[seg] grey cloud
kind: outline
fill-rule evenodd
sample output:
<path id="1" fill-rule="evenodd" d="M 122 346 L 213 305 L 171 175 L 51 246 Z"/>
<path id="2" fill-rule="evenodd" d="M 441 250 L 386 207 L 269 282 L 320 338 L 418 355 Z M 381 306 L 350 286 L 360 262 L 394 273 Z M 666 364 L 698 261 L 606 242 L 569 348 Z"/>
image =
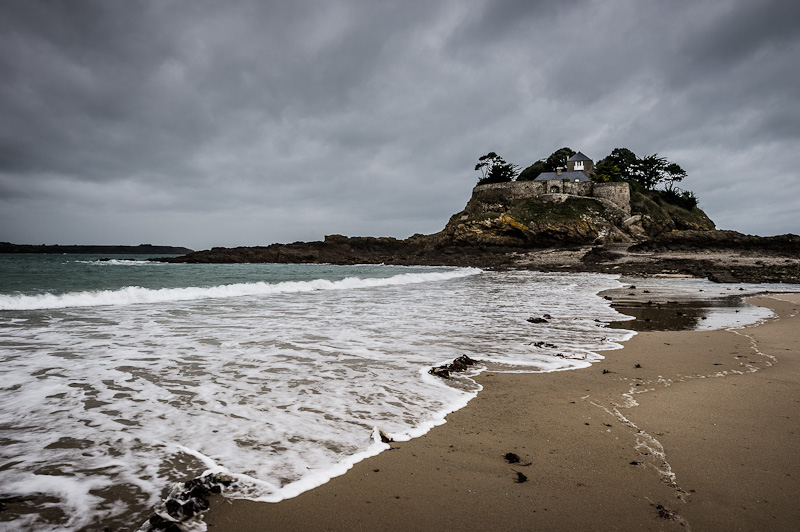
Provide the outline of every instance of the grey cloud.
<path id="1" fill-rule="evenodd" d="M 753 2 L 712 2 L 706 16 L 697 21 L 690 20 L 687 26 L 693 34 L 689 39 L 682 40 L 678 53 L 688 57 L 692 73 L 699 70 L 707 73 L 713 73 L 734 68 L 740 63 L 763 52 L 767 54 L 780 53 L 796 47 L 798 42 L 797 21 L 800 17 L 800 7 L 797 3 L 778 0 L 760 0 Z M 699 6 L 694 12 L 702 11 Z"/>
<path id="2" fill-rule="evenodd" d="M 523 167 L 567 144 L 597 159 L 623 145 L 642 155 L 658 152 L 688 169 L 687 187 L 695 189 L 719 226 L 762 232 L 798 231 L 790 214 L 796 202 L 766 189 L 753 196 L 745 184 L 754 175 L 788 175 L 788 188 L 799 180 L 776 161 L 797 141 L 799 120 L 796 70 L 798 8 L 781 2 L 722 1 L 718 2 L 548 1 L 332 2 L 80 1 L 58 3 L 33 1 L 0 3 L 0 240 L 64 242 L 160 242 L 201 247 L 321 238 L 326 233 L 405 236 L 438 230 L 466 202 L 477 175 L 471 170 L 478 156 L 493 150 Z"/>

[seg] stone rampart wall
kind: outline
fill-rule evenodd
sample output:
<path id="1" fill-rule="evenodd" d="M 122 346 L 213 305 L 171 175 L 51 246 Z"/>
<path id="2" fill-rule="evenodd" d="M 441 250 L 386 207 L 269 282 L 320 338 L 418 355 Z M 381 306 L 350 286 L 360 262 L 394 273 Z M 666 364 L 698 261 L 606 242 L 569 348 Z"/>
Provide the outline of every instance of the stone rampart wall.
<path id="1" fill-rule="evenodd" d="M 564 194 L 576 196 L 592 197 L 606 201 L 630 214 L 630 189 L 627 183 L 616 182 L 606 183 L 582 182 L 574 182 L 558 180 L 550 180 L 546 181 L 531 181 L 498 183 L 475 186 L 472 197 L 485 203 L 494 203 L 504 201 L 515 201 L 533 197 L 539 197 L 554 194 Z"/>
<path id="2" fill-rule="evenodd" d="M 594 186 L 592 196 L 598 198 L 608 200 L 624 209 L 626 212 L 630 213 L 630 187 L 627 183 L 615 182 L 607 183 L 593 183 Z"/>
<path id="3" fill-rule="evenodd" d="M 473 190 L 473 197 L 480 200 L 489 201 L 501 198 L 512 201 L 533 197 L 546 193 L 546 182 L 542 181 L 526 181 L 522 182 L 516 182 L 496 183 L 476 186 Z"/>

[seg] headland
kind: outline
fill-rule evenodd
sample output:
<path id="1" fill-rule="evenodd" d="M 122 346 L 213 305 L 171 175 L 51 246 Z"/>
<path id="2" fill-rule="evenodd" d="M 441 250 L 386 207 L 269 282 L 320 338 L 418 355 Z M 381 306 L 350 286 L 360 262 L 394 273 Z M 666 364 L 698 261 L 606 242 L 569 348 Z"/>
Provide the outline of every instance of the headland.
<path id="1" fill-rule="evenodd" d="M 718 229 L 700 208 L 664 191 L 635 190 L 627 183 L 516 181 L 476 185 L 465 208 L 452 216 L 442 231 L 428 235 L 417 234 L 407 238 L 326 236 L 323 241 L 231 248 L 217 247 L 163 260 L 170 262 L 207 263 L 313 263 L 471 266 L 486 268 L 518 268 L 545 271 L 616 273 L 626 275 L 684 275 L 707 278 L 720 282 L 800 282 L 800 235 L 761 237 Z"/>

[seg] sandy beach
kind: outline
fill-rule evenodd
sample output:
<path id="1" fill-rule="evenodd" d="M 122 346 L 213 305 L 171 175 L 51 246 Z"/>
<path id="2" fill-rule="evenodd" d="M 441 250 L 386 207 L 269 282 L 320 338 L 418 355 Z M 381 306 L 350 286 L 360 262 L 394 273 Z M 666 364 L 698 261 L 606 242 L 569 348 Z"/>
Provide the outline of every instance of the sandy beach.
<path id="1" fill-rule="evenodd" d="M 375 530 L 726 530 L 797 530 L 800 519 L 800 441 L 800 294 L 754 297 L 749 302 L 772 309 L 777 317 L 741 330 L 639 333 L 620 350 L 605 352 L 606 359 L 587 369 L 546 374 L 483 374 L 477 379 L 485 388 L 467 407 L 450 415 L 445 423 L 419 439 L 392 444 L 392 449 L 360 463 L 344 475 L 295 498 L 273 504 L 215 499 L 206 517 L 209 531 L 326 530 L 336 531 Z M 507 453 L 518 455 L 519 463 L 508 463 Z"/>

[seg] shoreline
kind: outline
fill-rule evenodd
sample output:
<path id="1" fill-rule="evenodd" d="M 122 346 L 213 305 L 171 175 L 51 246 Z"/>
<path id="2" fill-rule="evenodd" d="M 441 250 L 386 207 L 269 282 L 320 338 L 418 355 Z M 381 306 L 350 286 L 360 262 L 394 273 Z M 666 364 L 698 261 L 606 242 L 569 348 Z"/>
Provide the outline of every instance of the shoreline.
<path id="1" fill-rule="evenodd" d="M 416 235 L 404 240 L 391 238 L 328 236 L 322 241 L 235 248 L 218 248 L 190 253 L 185 256 L 150 260 L 179 263 L 265 263 L 368 264 L 445 266 L 532 270 L 544 272 L 586 272 L 659 277 L 689 276 L 708 279 L 720 283 L 800 283 L 800 254 L 797 235 L 784 235 L 772 237 L 757 237 L 729 231 L 676 231 L 645 242 L 606 243 L 574 241 L 553 247 L 507 247 L 496 243 L 464 242 L 457 244 L 442 239 L 442 235 Z"/>
<path id="2" fill-rule="evenodd" d="M 777 317 L 740 330 L 637 333 L 621 350 L 604 352 L 605 360 L 583 370 L 538 374 L 485 373 L 476 378 L 484 390 L 464 408 L 449 415 L 446 422 L 420 438 L 392 444 L 392 449 L 356 464 L 350 471 L 317 488 L 275 504 L 216 498 L 205 518 L 209 531 L 304 530 L 397 530 L 420 529 L 463 530 L 509 529 L 674 530 L 795 530 L 800 514 L 792 495 L 800 490 L 800 457 L 796 426 L 800 426 L 800 372 L 799 341 L 794 332 L 799 324 L 800 294 L 752 297 L 747 301 L 772 308 Z M 503 457 L 509 452 L 520 456 L 520 463 L 510 464 Z"/>

